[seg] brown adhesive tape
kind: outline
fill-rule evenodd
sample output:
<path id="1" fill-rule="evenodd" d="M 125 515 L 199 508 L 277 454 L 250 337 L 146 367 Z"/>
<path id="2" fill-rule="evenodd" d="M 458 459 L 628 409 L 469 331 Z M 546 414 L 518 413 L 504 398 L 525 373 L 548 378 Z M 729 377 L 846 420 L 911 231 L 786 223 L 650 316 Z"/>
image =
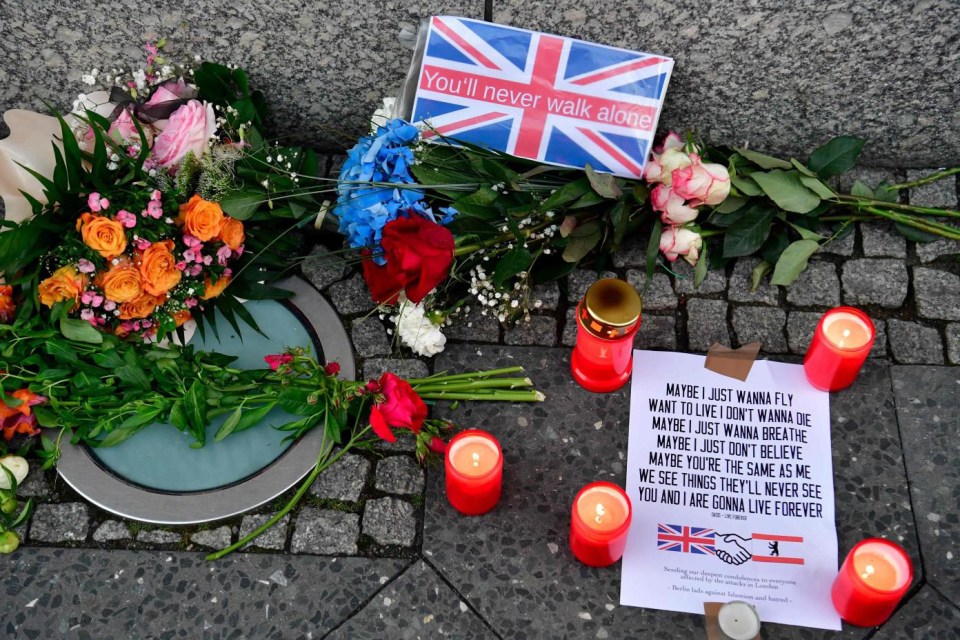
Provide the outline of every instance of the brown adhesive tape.
<path id="1" fill-rule="evenodd" d="M 752 342 L 737 349 L 733 349 L 717 343 L 711 346 L 706 356 L 705 368 L 725 376 L 731 377 L 746 382 L 753 364 L 758 356 L 761 346 L 760 342 Z"/>

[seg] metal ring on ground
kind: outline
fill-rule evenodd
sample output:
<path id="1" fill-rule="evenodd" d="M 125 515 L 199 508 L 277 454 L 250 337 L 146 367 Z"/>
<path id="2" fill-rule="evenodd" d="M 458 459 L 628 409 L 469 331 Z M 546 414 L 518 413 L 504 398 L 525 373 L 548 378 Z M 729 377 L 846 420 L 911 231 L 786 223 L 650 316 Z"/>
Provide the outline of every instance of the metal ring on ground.
<path id="1" fill-rule="evenodd" d="M 312 429 L 270 464 L 259 472 L 237 483 L 218 489 L 180 494 L 152 490 L 132 484 L 111 473 L 95 461 L 87 446 L 62 443 L 58 472 L 72 488 L 94 505 L 125 518 L 151 523 L 170 525 L 187 525 L 218 520 L 241 514 L 273 499 L 297 483 L 314 467 L 323 439 L 323 429 Z M 320 342 L 326 362 L 336 361 L 341 364 L 340 378 L 355 380 L 356 370 L 350 339 L 335 310 L 319 292 L 302 279 L 294 277 L 278 283 L 277 287 L 295 292 L 290 301 L 309 323 Z"/>

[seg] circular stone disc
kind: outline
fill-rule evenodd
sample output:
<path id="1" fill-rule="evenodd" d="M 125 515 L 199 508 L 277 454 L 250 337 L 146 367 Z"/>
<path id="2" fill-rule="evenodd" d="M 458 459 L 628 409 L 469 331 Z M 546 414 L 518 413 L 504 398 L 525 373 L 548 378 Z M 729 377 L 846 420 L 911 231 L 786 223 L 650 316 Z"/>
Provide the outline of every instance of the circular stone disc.
<path id="1" fill-rule="evenodd" d="M 289 421 L 290 416 L 276 409 L 259 425 L 215 443 L 212 439 L 224 416 L 208 428 L 207 445 L 201 449 L 190 449 L 192 438 L 169 425 L 154 424 L 116 447 L 94 450 L 82 445 L 62 444 L 58 471 L 68 484 L 93 504 L 123 517 L 157 524 L 191 524 L 221 519 L 245 512 L 278 496 L 303 478 L 313 468 L 323 441 L 322 429 L 314 429 L 292 444 L 280 443 L 285 434 L 270 427 Z M 237 366 L 247 368 L 263 366 L 263 355 L 280 352 L 284 346 L 309 346 L 327 362 L 340 362 L 342 379 L 354 379 L 356 372 L 349 337 L 332 307 L 315 289 L 300 278 L 289 278 L 277 286 L 294 292 L 294 297 L 283 303 L 255 302 L 255 316 L 269 340 L 241 324 L 243 343 L 238 342 L 230 325 L 218 324 L 224 352 L 239 356 Z M 220 350 L 220 342 L 208 328 L 204 341 L 196 333 L 191 342 L 201 348 Z M 281 336 L 270 333 L 282 324 Z"/>

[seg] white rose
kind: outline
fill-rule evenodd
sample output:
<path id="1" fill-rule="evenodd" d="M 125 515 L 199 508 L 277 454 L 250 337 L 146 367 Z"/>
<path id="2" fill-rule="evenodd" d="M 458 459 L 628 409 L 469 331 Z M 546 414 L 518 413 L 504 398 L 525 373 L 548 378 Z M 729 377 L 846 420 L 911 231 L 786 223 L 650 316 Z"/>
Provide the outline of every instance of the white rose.
<path id="1" fill-rule="evenodd" d="M 8 455 L 0 459 L 0 465 L 9 470 L 14 476 L 18 485 L 22 483 L 29 473 L 29 466 L 26 460 L 20 456 Z M 6 473 L 0 470 L 0 489 L 10 490 L 11 486 L 9 479 Z"/>
<path id="2" fill-rule="evenodd" d="M 699 252 L 702 247 L 702 237 L 697 233 L 691 230 L 680 227 L 669 226 L 662 230 L 659 249 L 664 253 L 668 260 L 672 262 L 682 255 L 688 263 L 695 266 L 699 258 Z"/>

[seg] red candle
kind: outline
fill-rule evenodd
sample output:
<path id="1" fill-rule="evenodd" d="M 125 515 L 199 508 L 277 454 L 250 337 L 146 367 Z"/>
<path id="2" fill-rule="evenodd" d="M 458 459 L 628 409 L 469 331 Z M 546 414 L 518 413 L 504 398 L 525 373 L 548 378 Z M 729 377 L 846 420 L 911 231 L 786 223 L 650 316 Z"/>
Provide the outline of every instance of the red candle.
<path id="1" fill-rule="evenodd" d="M 816 388 L 825 391 L 838 391 L 851 385 L 855 379 L 872 348 L 875 335 L 874 325 L 868 316 L 859 310 L 851 307 L 839 307 L 829 311 L 820 319 L 804 361 L 804 368 L 808 381 Z"/>
<path id="2" fill-rule="evenodd" d="M 490 511 L 498 502 L 501 494 L 503 461 L 502 454 L 498 441 L 491 434 L 478 430 L 466 430 L 451 438 L 446 453 L 445 464 L 446 493 L 449 502 L 456 510 L 465 515 L 478 515 Z"/>
<path id="3" fill-rule="evenodd" d="M 912 563 L 902 547 L 884 539 L 872 538 L 860 542 L 851 551 L 844 562 L 832 588 L 832 598 L 835 608 L 842 618 L 852 624 L 863 627 L 872 627 L 883 623 L 890 617 L 912 582 Z"/>
<path id="4" fill-rule="evenodd" d="M 623 555 L 632 514 L 631 503 L 626 493 L 619 487 L 613 484 L 601 481 L 592 483 L 584 487 L 577 495 L 573 503 L 570 534 L 570 546 L 576 558 L 586 565 L 600 567 L 607 566 L 619 560 Z"/>
<path id="5" fill-rule="evenodd" d="M 577 309 L 577 340 L 571 358 L 571 371 L 574 378 L 585 389 L 595 392 L 611 392 L 621 387 L 629 380 L 632 370 L 633 339 L 640 325 L 641 301 L 635 289 L 626 282 L 616 279 L 602 279 L 592 284 Z"/>

